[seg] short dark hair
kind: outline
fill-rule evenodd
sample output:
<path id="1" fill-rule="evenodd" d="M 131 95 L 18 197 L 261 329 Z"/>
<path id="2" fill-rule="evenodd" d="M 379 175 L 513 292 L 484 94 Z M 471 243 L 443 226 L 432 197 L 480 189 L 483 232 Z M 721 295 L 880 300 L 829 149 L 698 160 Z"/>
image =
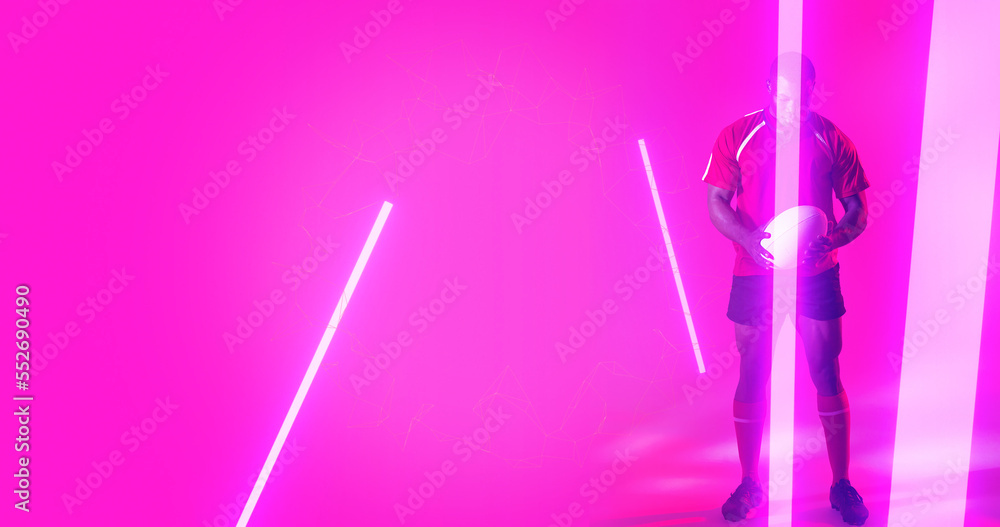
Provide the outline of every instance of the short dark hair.
<path id="1" fill-rule="evenodd" d="M 779 59 L 784 58 L 788 58 L 793 59 L 784 63 L 782 74 L 784 73 L 788 63 L 793 67 L 797 67 L 801 59 L 801 81 L 806 82 L 811 80 L 815 82 L 815 70 L 813 65 L 809 59 L 804 55 L 794 52 L 786 52 L 775 58 L 770 67 L 768 79 L 771 81 L 776 81 L 779 67 Z"/>

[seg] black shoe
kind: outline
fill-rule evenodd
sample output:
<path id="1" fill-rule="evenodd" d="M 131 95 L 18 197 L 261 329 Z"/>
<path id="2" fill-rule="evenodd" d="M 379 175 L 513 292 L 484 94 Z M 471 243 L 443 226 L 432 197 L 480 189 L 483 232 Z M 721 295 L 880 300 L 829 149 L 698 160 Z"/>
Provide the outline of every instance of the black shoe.
<path id="1" fill-rule="evenodd" d="M 831 504 L 833 508 L 840 511 L 843 521 L 851 525 L 863 525 L 870 514 L 868 510 L 863 504 L 863 500 L 857 491 L 851 485 L 847 479 L 842 479 L 832 486 L 831 485 L 830 496 Z"/>
<path id="2" fill-rule="evenodd" d="M 722 507 L 722 513 L 725 519 L 729 521 L 737 521 L 745 519 L 749 511 L 759 505 L 763 498 L 763 492 L 761 487 L 758 482 L 749 477 L 744 477 L 741 483 Z"/>

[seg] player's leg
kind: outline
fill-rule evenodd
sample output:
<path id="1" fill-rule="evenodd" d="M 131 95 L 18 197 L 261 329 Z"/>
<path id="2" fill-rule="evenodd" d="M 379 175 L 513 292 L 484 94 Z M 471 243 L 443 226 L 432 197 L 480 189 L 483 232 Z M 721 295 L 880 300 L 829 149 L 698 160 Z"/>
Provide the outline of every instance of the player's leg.
<path id="1" fill-rule="evenodd" d="M 796 329 L 803 342 L 811 378 L 817 390 L 817 408 L 825 433 L 834 484 L 841 479 L 848 479 L 850 416 L 847 395 L 841 382 L 839 358 L 842 348 L 842 316 L 846 311 L 840 288 L 839 265 L 814 276 L 800 277 L 798 284 L 798 307 L 796 321 Z"/>
<path id="2" fill-rule="evenodd" d="M 735 323 L 737 348 L 740 355 L 740 375 L 733 404 L 733 415 L 737 440 L 737 446 L 742 472 L 741 483 L 722 506 L 722 513 L 725 519 L 732 521 L 744 520 L 751 509 L 761 504 L 764 494 L 758 470 L 764 422 L 766 414 L 765 390 L 771 369 L 771 346 L 770 327 Z"/>
<path id="3" fill-rule="evenodd" d="M 770 282 L 764 277 L 751 277 L 735 276 L 727 317 L 735 323 L 735 334 L 737 349 L 740 355 L 740 374 L 733 404 L 733 415 L 742 474 L 741 483 L 722 506 L 722 514 L 727 520 L 736 521 L 744 519 L 749 511 L 760 504 L 764 495 L 758 471 L 763 428 L 766 411 L 765 392 L 771 369 L 771 335 L 770 320 L 765 320 L 763 313 L 769 312 L 770 298 Z"/>
<path id="4" fill-rule="evenodd" d="M 855 525 L 864 525 L 869 513 L 861 497 L 849 482 L 850 410 L 847 395 L 841 382 L 839 356 L 843 348 L 842 317 L 846 311 L 840 289 L 839 264 L 832 269 L 800 281 L 799 307 L 796 321 L 798 334 L 802 338 L 811 378 L 817 390 L 817 408 L 825 434 L 829 459 L 834 482 L 830 491 L 831 506 L 840 511 L 845 522 Z"/>
<path id="5" fill-rule="evenodd" d="M 740 355 L 740 375 L 735 394 L 733 411 L 739 455 L 744 478 L 749 477 L 756 481 L 760 482 L 758 470 L 763 428 L 767 409 L 766 398 L 766 387 L 772 368 L 771 329 L 770 325 L 746 325 L 735 322 L 735 332 L 737 348 Z"/>
<path id="6" fill-rule="evenodd" d="M 842 349 L 842 322 L 840 317 L 832 320 L 815 320 L 799 314 L 797 324 L 799 334 L 803 341 L 811 378 L 817 390 L 817 408 L 825 432 L 828 452 L 834 482 L 848 478 L 850 421 L 849 404 L 840 376 L 839 355 Z"/>

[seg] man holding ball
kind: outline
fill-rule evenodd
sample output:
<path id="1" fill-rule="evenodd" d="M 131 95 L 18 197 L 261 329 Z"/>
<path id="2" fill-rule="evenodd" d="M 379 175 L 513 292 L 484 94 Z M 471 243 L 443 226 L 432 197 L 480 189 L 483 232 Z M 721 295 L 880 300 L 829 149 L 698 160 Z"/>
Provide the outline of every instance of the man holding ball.
<path id="1" fill-rule="evenodd" d="M 817 409 L 824 429 L 832 475 L 830 502 L 848 524 L 862 525 L 868 517 L 867 507 L 849 480 L 849 404 L 840 376 L 838 356 L 842 348 L 841 318 L 846 312 L 840 288 L 837 249 L 853 240 L 864 230 L 867 219 L 867 202 L 864 191 L 869 185 L 853 144 L 831 121 L 809 110 L 808 103 L 815 84 L 815 70 L 806 56 L 790 53 L 782 56 L 781 68 L 801 66 L 801 76 L 779 68 L 778 58 L 772 63 L 767 83 L 770 100 L 768 107 L 746 115 L 723 129 L 713 148 L 703 179 L 708 185 L 708 210 L 713 225 L 732 242 L 737 252 L 727 317 L 734 322 L 737 347 L 740 354 L 740 376 L 734 399 L 733 413 L 743 480 L 722 507 L 723 516 L 730 521 L 741 520 L 763 500 L 763 489 L 757 472 L 766 409 L 765 390 L 771 371 L 772 316 L 784 316 L 772 310 L 773 258 L 761 245 L 761 240 L 771 236 L 763 230 L 775 213 L 775 154 L 778 144 L 799 138 L 799 205 L 818 207 L 831 220 L 835 218 L 832 199 L 835 194 L 846 212 L 838 221 L 831 221 L 827 232 L 809 244 L 797 269 L 796 329 L 804 344 L 810 375 L 817 390 Z M 730 204 L 736 194 L 735 210 Z"/>

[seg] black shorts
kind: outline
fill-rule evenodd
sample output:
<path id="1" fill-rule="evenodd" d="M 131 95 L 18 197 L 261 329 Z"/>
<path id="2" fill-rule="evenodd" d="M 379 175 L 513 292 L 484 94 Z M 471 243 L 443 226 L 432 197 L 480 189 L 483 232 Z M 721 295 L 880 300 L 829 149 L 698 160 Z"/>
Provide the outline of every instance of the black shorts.
<path id="1" fill-rule="evenodd" d="M 773 275 L 754 275 L 752 276 L 734 276 L 727 316 L 731 320 L 739 324 L 755 326 L 770 325 L 775 312 L 780 316 L 790 310 L 791 294 L 778 294 L 779 305 L 773 307 Z M 796 300 L 796 310 L 798 314 L 814 320 L 831 320 L 843 316 L 846 312 L 840 285 L 838 263 L 833 268 L 813 276 L 805 276 L 797 278 Z"/>

